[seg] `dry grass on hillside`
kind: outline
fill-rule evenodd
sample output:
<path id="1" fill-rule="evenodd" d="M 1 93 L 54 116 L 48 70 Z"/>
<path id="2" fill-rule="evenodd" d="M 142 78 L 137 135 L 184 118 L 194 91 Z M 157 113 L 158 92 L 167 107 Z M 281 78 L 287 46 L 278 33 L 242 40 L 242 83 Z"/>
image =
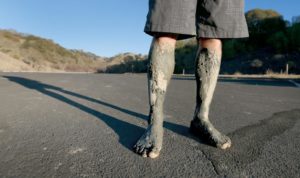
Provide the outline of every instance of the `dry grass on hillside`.
<path id="1" fill-rule="evenodd" d="M 119 54 L 110 58 L 100 57 L 94 54 L 80 50 L 70 50 L 63 47 L 49 39 L 45 39 L 32 35 L 28 35 L 6 30 L 0 30 L 0 53 L 1 51 L 0 60 L 0 71 L 34 71 L 49 72 L 53 71 L 70 72 L 106 72 L 107 67 L 120 66 L 118 65 L 134 61 L 141 61 L 146 59 L 146 56 L 129 53 Z"/>
<path id="2" fill-rule="evenodd" d="M 31 35 L 26 35 L 18 33 L 12 31 L 0 30 L 0 52 L 2 52 L 1 59 L 1 63 L 3 65 L 0 70 L 4 71 L 4 62 L 5 64 L 5 70 L 9 70 L 20 71 L 28 70 L 37 71 L 71 71 L 90 72 L 94 72 L 100 69 L 104 69 L 106 65 L 104 59 L 98 56 L 92 54 L 77 50 L 70 50 L 66 49 L 55 43 L 51 40 L 45 39 Z M 14 63 L 14 66 L 8 65 Z"/>

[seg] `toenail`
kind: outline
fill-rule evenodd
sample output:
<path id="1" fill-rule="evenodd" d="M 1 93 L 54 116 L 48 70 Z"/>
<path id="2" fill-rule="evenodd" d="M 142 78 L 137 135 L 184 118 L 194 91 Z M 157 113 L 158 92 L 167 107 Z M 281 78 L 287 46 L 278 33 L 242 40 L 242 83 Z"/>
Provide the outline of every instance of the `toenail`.
<path id="1" fill-rule="evenodd" d="M 150 154 L 149 152 L 149 157 L 153 159 L 158 157 L 159 155 L 159 153 L 151 152 Z"/>

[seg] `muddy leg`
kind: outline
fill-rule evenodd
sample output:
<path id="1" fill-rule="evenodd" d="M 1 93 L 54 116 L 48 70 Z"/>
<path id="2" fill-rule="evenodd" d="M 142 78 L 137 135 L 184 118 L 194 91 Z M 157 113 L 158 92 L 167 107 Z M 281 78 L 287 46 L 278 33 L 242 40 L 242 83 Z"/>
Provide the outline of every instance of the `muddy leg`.
<path id="1" fill-rule="evenodd" d="M 194 118 L 191 123 L 190 131 L 197 136 L 206 141 L 210 144 L 219 148 L 224 149 L 231 147 L 231 142 L 230 138 L 224 135 L 214 128 L 213 124 L 209 120 L 209 113 L 210 105 L 212 100 L 218 77 L 221 61 L 221 46 L 220 41 L 215 41 L 220 44 L 218 48 L 213 44 L 211 49 L 210 44 L 206 45 L 210 48 L 204 48 L 205 44 L 199 47 L 196 60 L 196 68 L 195 73 L 197 85 L 197 90 L 196 107 L 195 111 Z"/>
<path id="2" fill-rule="evenodd" d="M 149 55 L 148 78 L 148 86 L 150 106 L 149 121 L 148 119 L 149 126 L 145 132 L 138 141 L 134 147 L 135 152 L 145 157 L 155 158 L 159 156 L 160 150 L 162 149 L 163 139 L 163 122 L 164 118 L 163 109 L 163 105 L 167 88 L 168 85 L 174 70 L 175 61 L 174 56 L 176 37 L 160 37 L 153 40 Z"/>

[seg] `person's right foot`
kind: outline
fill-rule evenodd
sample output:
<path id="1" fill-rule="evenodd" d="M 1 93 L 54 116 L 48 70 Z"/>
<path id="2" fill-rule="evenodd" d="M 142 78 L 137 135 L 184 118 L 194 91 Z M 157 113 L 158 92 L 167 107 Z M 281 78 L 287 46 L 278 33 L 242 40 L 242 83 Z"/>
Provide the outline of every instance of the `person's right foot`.
<path id="1" fill-rule="evenodd" d="M 231 141 L 229 137 L 221 133 L 216 129 L 214 127 L 208 120 L 206 121 L 201 120 L 197 119 L 195 119 L 191 121 L 190 130 L 190 132 L 202 140 L 207 142 L 212 145 L 222 149 L 226 149 L 231 147 Z"/>
<path id="2" fill-rule="evenodd" d="M 163 127 L 161 126 L 156 126 L 150 125 L 142 136 L 137 142 L 134 146 L 134 151 L 139 154 L 143 156 L 143 157 L 147 157 L 154 158 L 158 157 L 160 152 L 162 148 L 163 132 Z"/>

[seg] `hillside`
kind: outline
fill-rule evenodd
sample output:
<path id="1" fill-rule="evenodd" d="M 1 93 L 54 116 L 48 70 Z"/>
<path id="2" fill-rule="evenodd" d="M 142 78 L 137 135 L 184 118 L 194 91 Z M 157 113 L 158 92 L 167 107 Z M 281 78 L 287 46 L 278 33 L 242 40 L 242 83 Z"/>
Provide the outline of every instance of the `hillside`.
<path id="1" fill-rule="evenodd" d="M 147 56 L 139 54 L 127 53 L 122 53 L 124 54 L 119 54 L 107 60 L 107 64 L 105 72 L 110 73 L 118 73 L 133 72 L 137 73 L 146 72 L 147 68 L 146 69 L 147 63 Z"/>
<path id="2" fill-rule="evenodd" d="M 25 71 L 58 72 L 105 72 L 107 67 L 110 68 L 115 65 L 119 65 L 125 62 L 140 60 L 144 60 L 145 56 L 130 53 L 120 54 L 110 58 L 100 57 L 94 54 L 80 50 L 70 50 L 63 47 L 49 39 L 45 39 L 32 35 L 18 33 L 14 31 L 0 30 L 0 71 L 11 71 L 18 72 Z"/>
<path id="3" fill-rule="evenodd" d="M 0 71 L 6 72 L 15 71 L 31 71 L 34 69 L 31 66 L 25 63 L 10 56 L 2 52 L 0 52 Z"/>

